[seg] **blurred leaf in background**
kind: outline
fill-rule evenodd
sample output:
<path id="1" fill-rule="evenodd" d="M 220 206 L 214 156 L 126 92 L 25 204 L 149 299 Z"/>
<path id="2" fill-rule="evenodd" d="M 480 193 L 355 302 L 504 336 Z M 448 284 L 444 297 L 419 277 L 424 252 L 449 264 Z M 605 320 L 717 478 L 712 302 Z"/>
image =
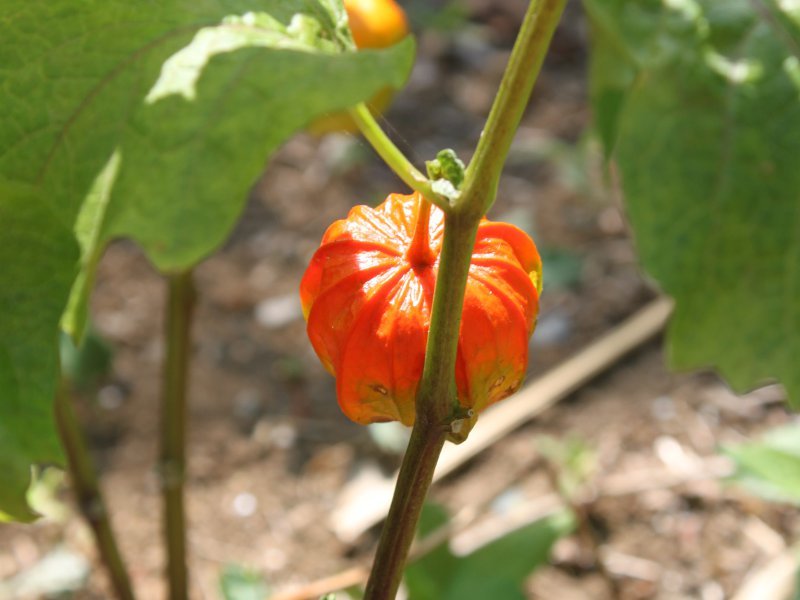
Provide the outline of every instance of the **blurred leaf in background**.
<path id="1" fill-rule="evenodd" d="M 227 565 L 223 570 L 219 578 L 220 591 L 224 600 L 263 600 L 268 597 L 269 590 L 267 585 L 261 575 L 256 572 L 239 565 Z"/>
<path id="2" fill-rule="evenodd" d="M 505 600 L 525 599 L 521 584 L 538 567 L 547 563 L 552 545 L 561 537 L 570 533 L 573 528 L 573 519 L 566 511 L 542 519 L 505 535 L 463 557 L 453 555 L 445 541 L 434 550 L 406 568 L 405 578 L 410 600 L 484 600 L 488 598 L 501 598 Z M 447 512 L 439 505 L 425 505 L 419 527 L 420 539 L 448 522 Z"/>
<path id="3" fill-rule="evenodd" d="M 591 25 L 591 94 L 597 129 L 608 153 L 615 157 L 642 264 L 677 302 L 668 337 L 670 361 L 678 368 L 716 367 L 739 392 L 776 378 L 786 386 L 791 403 L 800 407 L 800 301 L 800 105 L 800 14 L 795 3 L 703 0 L 671 1 L 583 0 Z"/>
<path id="4" fill-rule="evenodd" d="M 597 459 L 595 452 L 586 442 L 576 437 L 570 437 L 563 439 L 550 436 L 540 436 L 537 441 L 537 448 L 542 456 L 551 464 L 560 493 L 568 499 L 574 499 L 579 490 L 589 479 L 596 469 Z"/>
<path id="5" fill-rule="evenodd" d="M 770 430 L 758 441 L 724 447 L 723 452 L 735 461 L 736 471 L 731 479 L 757 495 L 772 501 L 788 502 L 800 506 L 800 422 Z"/>
<path id="6" fill-rule="evenodd" d="M 542 247 L 540 251 L 542 262 L 545 266 L 546 270 L 544 282 L 545 287 L 551 289 L 574 288 L 580 284 L 582 276 L 583 264 L 582 257 L 572 251 L 551 247 Z"/>
<path id="7" fill-rule="evenodd" d="M 463 0 L 440 0 L 436 1 L 426 0 L 408 0 L 403 3 L 413 24 L 423 30 L 436 30 L 444 32 L 457 32 L 464 28 L 469 18 L 469 11 Z"/>

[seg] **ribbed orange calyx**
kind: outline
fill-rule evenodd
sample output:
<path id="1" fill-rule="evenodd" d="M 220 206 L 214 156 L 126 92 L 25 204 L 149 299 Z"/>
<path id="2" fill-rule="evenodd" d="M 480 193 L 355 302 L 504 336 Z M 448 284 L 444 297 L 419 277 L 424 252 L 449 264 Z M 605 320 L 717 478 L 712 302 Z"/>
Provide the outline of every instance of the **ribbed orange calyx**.
<path id="1" fill-rule="evenodd" d="M 322 362 L 336 378 L 338 402 L 347 416 L 360 423 L 398 420 L 408 425 L 414 422 L 416 393 L 423 370 L 434 288 L 443 238 L 444 221 L 442 211 L 417 195 L 392 194 L 378 207 L 356 206 L 345 219 L 333 223 L 328 229 L 303 278 L 300 291 L 310 341 Z M 479 225 L 466 288 L 455 375 L 460 405 L 477 413 L 490 404 L 509 395 L 521 385 L 527 363 L 528 340 L 536 321 L 542 266 L 534 242 L 516 226 L 483 220 Z"/>

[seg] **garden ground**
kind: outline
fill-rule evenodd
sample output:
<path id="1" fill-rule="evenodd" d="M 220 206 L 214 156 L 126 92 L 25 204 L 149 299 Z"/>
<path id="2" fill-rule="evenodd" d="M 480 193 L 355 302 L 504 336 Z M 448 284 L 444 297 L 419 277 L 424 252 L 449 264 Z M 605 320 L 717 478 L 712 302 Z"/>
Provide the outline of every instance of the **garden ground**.
<path id="1" fill-rule="evenodd" d="M 199 296 L 194 334 L 187 499 L 193 598 L 218 598 L 218 575 L 225 564 L 247 565 L 262 574 L 276 592 L 367 563 L 375 538 L 372 531 L 352 546 L 335 537 L 328 522 L 346 484 L 373 469 L 389 474 L 399 463 L 399 456 L 337 411 L 333 379 L 322 369 L 306 340 L 297 295 L 299 279 L 326 226 L 356 203 L 378 203 L 387 193 L 404 189 L 358 137 L 342 135 L 316 139 L 303 134 L 290 141 L 270 163 L 229 243 L 197 269 Z M 581 439 L 597 452 L 592 486 L 652 472 L 646 491 L 598 497 L 588 507 L 625 598 L 699 598 L 710 600 L 731 597 L 751 570 L 800 534 L 800 520 L 795 512 L 754 498 L 712 479 L 674 485 L 658 478 L 716 455 L 720 444 L 740 441 L 790 419 L 774 387 L 737 399 L 712 373 L 672 374 L 665 369 L 660 340 L 646 346 L 437 485 L 431 496 L 456 514 L 466 506 L 482 506 L 485 514 L 502 519 L 520 505 L 553 492 L 535 441 L 543 434 Z M 510 221 L 532 232 L 545 258 L 545 284 L 539 327 L 531 346 L 531 378 L 546 371 L 625 319 L 657 294 L 641 272 L 612 181 L 604 176 L 596 145 L 587 134 L 586 29 L 577 4 L 572 4 L 558 35 L 511 155 L 491 218 Z M 156 475 L 163 282 L 131 243 L 114 243 L 102 262 L 93 301 L 95 327 L 115 348 L 114 372 L 96 396 L 79 400 L 79 409 L 98 463 L 117 533 L 141 599 L 163 597 L 159 491 Z M 525 3 L 468 0 L 464 15 L 452 14 L 446 28 L 419 30 L 419 57 L 409 85 L 386 116 L 386 129 L 418 163 L 447 146 L 468 157 L 492 99 Z M 0 582 L 30 571 L 57 545 L 90 562 L 91 574 L 74 598 L 107 598 L 110 593 L 86 528 L 74 511 L 28 526 L 0 525 Z M 525 589 L 530 598 L 605 598 L 608 593 L 587 546 L 574 537 L 558 544 L 552 564 L 531 577 Z M 412 17 L 424 19 L 420 2 Z"/>

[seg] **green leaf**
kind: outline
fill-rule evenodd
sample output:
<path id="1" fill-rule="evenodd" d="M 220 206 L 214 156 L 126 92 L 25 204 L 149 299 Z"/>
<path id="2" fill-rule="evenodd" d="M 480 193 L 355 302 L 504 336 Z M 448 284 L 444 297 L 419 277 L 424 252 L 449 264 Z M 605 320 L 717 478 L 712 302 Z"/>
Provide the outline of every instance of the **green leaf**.
<path id="1" fill-rule="evenodd" d="M 0 89 L 0 103 L 4 108 L 4 118 L 0 120 L 0 175 L 45 187 L 52 202 L 65 222 L 71 225 L 92 182 L 113 151 L 130 112 L 135 109 L 157 77 L 163 61 L 188 42 L 199 28 L 217 23 L 227 14 L 253 6 L 253 2 L 177 1 L 153 3 L 143 10 L 141 6 L 117 0 L 83 2 L 79 11 L 70 0 L 38 0 L 22 3 L 11 0 L 0 0 L 0 79 L 5 83 Z"/>
<path id="2" fill-rule="evenodd" d="M 94 282 L 97 265 L 105 248 L 106 241 L 102 236 L 102 229 L 112 188 L 119 169 L 120 159 L 119 152 L 114 152 L 94 182 L 78 214 L 74 229 L 81 249 L 81 269 L 72 287 L 68 304 L 61 320 L 61 328 L 77 342 L 81 340 L 87 323 L 89 298 Z"/>
<path id="3" fill-rule="evenodd" d="M 547 517 L 514 531 L 475 551 L 461 560 L 458 569 L 453 577 L 454 584 L 448 591 L 447 600 L 477 600 L 490 597 L 510 598 L 510 595 L 486 595 L 490 588 L 490 582 L 495 582 L 498 588 L 508 588 L 512 582 L 519 593 L 523 582 L 537 567 L 547 563 L 553 544 L 561 537 L 570 533 L 574 529 L 573 518 L 565 512 Z"/>
<path id="4" fill-rule="evenodd" d="M 139 241 L 152 261 L 164 271 L 185 270 L 222 244 L 239 215 L 249 191 L 272 152 L 289 136 L 319 114 L 354 105 L 387 86 L 400 87 L 411 68 L 414 45 L 410 39 L 388 50 L 355 52 L 340 0 L 174 0 L 140 5 L 122 0 L 85 0 L 78 11 L 71 0 L 0 1 L 0 178 L 24 187 L 48 221 L 41 225 L 19 202 L 3 199 L 4 228 L 15 222 L 15 235 L 3 239 L 2 283 L 7 286 L 22 263 L 33 279 L 47 272 L 52 289 L 44 303 L 64 309 L 64 297 L 55 293 L 65 281 L 73 288 L 61 325 L 78 340 L 85 329 L 86 309 L 98 259 L 110 238 L 127 235 Z M 42 397 L 54 387 L 54 361 L 57 354 L 57 328 L 39 302 L 14 303 L 5 289 L 3 327 L 31 333 L 22 345 L 41 362 L 21 374 L 17 355 L 7 355 L 6 341 L 0 348 L 0 427 L 18 417 L 13 411 L 22 398 L 36 397 L 25 410 L 45 412 Z M 35 418 L 22 421 L 31 432 L 2 433 L 0 472 L 9 474 L 9 486 L 0 485 L 0 508 L 10 515 L 29 517 L 19 492 L 34 457 L 50 460 L 55 452 L 34 452 L 31 439 L 42 433 L 42 445 L 55 447 L 55 438 L 41 432 L 43 425 Z M 61 234 L 72 230 L 80 243 L 80 275 L 76 281 L 74 241 L 60 255 L 42 244 L 17 249 L 10 242 L 62 226 L 51 245 L 68 244 Z M 20 376 L 38 390 L 21 389 Z"/>
<path id="5" fill-rule="evenodd" d="M 796 568 L 794 576 L 794 588 L 791 593 L 790 600 L 800 600 L 800 568 Z M 795 552 L 795 564 L 800 563 L 800 552 Z"/>
<path id="6" fill-rule="evenodd" d="M 58 321 L 65 304 L 77 265 L 78 249 L 69 229 L 63 225 L 30 187 L 0 181 L 0 223 L 3 231 L 0 237 L 0 520 L 32 520 L 36 515 L 28 508 L 25 498 L 33 463 L 61 463 L 62 457 L 52 417 L 52 405 L 58 368 Z"/>
<path id="7" fill-rule="evenodd" d="M 121 143 L 122 163 L 107 214 L 105 237 L 128 236 L 139 241 L 158 268 L 167 271 L 184 269 L 196 263 L 223 242 L 241 212 L 249 190 L 261 172 L 266 159 L 281 143 L 315 116 L 354 105 L 387 85 L 399 88 L 409 71 L 414 46 L 411 39 L 389 50 L 339 53 L 256 46 L 216 55 L 208 61 L 196 85 L 194 101 L 181 94 L 171 94 L 143 107 L 130 122 L 131 132 Z M 227 25 L 212 30 L 222 36 Z M 206 30 L 198 34 L 208 37 L 213 32 Z M 210 48 L 208 40 L 200 48 Z"/>
<path id="8" fill-rule="evenodd" d="M 571 532 L 574 526 L 571 516 L 566 513 L 558 513 L 516 530 L 464 557 L 456 557 L 450 551 L 446 542 L 405 569 L 410 600 L 483 600 L 487 598 L 522 599 L 522 583 L 536 568 L 547 562 L 552 546 L 557 539 Z M 422 536 L 447 522 L 447 515 L 440 506 L 426 506 L 421 519 L 420 532 Z"/>
<path id="9" fill-rule="evenodd" d="M 262 600 L 267 597 L 268 592 L 268 588 L 262 576 L 255 572 L 238 565 L 228 565 L 223 570 L 220 576 L 219 584 L 221 593 L 224 600 Z"/>
<path id="10" fill-rule="evenodd" d="M 356 104 L 384 86 L 401 87 L 413 60 L 413 41 L 382 51 L 354 52 L 342 4 L 333 0 L 231 0 L 175 1 L 152 4 L 147 11 L 122 0 L 84 2 L 79 12 L 69 0 L 36 0 L 20 4 L 11 0 L 0 0 L 0 101 L 6 117 L 0 120 L 0 176 L 40 186 L 65 224 L 76 224 L 84 266 L 63 325 L 73 335 L 81 334 L 94 265 L 109 238 L 128 235 L 142 242 L 153 261 L 164 270 L 181 270 L 195 263 L 222 243 L 240 213 L 248 192 L 270 154 L 288 137 L 316 115 Z"/>
<path id="11" fill-rule="evenodd" d="M 593 43 L 590 55 L 590 95 L 594 113 L 594 125 L 607 156 L 611 155 L 616 141 L 617 123 L 626 95 L 636 76 L 635 60 L 628 54 L 631 44 L 618 38 L 628 30 L 618 31 L 618 18 L 608 13 L 607 9 L 597 0 L 584 0 L 586 11 L 589 17 L 590 35 Z M 641 48 L 645 40 L 640 38 L 639 43 L 633 43 L 633 48 Z M 637 10 L 634 6 L 628 10 Z"/>
<path id="12" fill-rule="evenodd" d="M 542 247 L 540 250 L 541 259 L 543 264 L 547 265 L 547 274 L 545 284 L 548 290 L 570 288 L 574 288 L 580 285 L 583 267 L 582 257 L 570 251 L 558 248 L 546 247 Z"/>
<path id="13" fill-rule="evenodd" d="M 522 584 L 518 581 L 493 576 L 489 579 L 478 579 L 468 578 L 455 580 L 452 590 L 445 596 L 446 600 L 482 600 L 492 598 L 507 600 L 525 600 L 526 596 L 522 593 Z"/>
<path id="14" fill-rule="evenodd" d="M 80 344 L 76 344 L 73 337 L 62 331 L 60 342 L 60 353 L 61 373 L 62 377 L 80 391 L 87 392 L 96 387 L 111 371 L 113 359 L 113 350 L 105 340 L 95 331 L 90 327 Z"/>
<path id="15" fill-rule="evenodd" d="M 410 600 L 433 600 L 443 597 L 451 581 L 454 572 L 458 564 L 458 560 L 450 551 L 448 542 L 445 540 L 421 559 L 410 563 L 405 570 L 405 581 L 408 591 Z M 423 509 L 418 526 L 417 538 L 422 539 L 449 522 L 449 517 L 444 507 L 436 504 L 426 504 Z"/>
<path id="16" fill-rule="evenodd" d="M 465 166 L 463 162 L 452 149 L 443 149 L 437 153 L 436 158 L 431 161 L 426 161 L 428 176 L 432 179 L 445 179 L 451 182 L 456 189 L 459 189 L 465 177 Z"/>
<path id="17" fill-rule="evenodd" d="M 430 161 L 426 161 L 426 167 L 428 176 L 432 182 L 432 188 L 437 194 L 446 198 L 452 202 L 458 199 L 460 195 L 460 188 L 465 176 L 465 166 L 463 162 L 452 149 L 445 149 L 438 152 L 436 158 Z"/>
<path id="18" fill-rule="evenodd" d="M 677 302 L 669 334 L 669 351 L 672 364 L 680 369 L 715 365 L 738 391 L 775 379 L 782 381 L 796 406 L 800 400 L 800 301 L 800 125 L 800 84 L 797 50 L 800 32 L 787 4 L 771 2 L 766 10 L 756 10 L 750 0 L 686 0 L 627 2 L 620 0 L 584 0 L 596 33 L 593 52 L 625 61 L 623 67 L 598 58 L 593 67 L 593 96 L 606 143 L 614 146 L 630 218 L 643 264 Z M 602 99 L 610 94 L 621 99 L 609 108 Z"/>
<path id="19" fill-rule="evenodd" d="M 793 424 L 769 431 L 760 441 L 756 442 L 724 447 L 723 451 L 736 462 L 736 471 L 731 479 L 756 494 L 770 500 L 789 502 L 800 506 L 800 425 Z"/>
<path id="20" fill-rule="evenodd" d="M 560 492 L 565 498 L 573 498 L 585 484 L 595 471 L 597 462 L 596 456 L 591 447 L 582 439 L 575 437 L 558 438 L 549 436 L 542 436 L 537 439 L 537 448 L 544 459 L 552 463 L 552 467 L 556 473 Z"/>
<path id="21" fill-rule="evenodd" d="M 287 138 L 317 115 L 352 106 L 385 87 L 401 87 L 414 60 L 412 39 L 387 50 L 355 52 L 340 0 L 188 0 L 154 3 L 145 10 L 122 0 L 84 2 L 79 12 L 69 0 L 35 0 L 21 4 L 11 0 L 0 0 L 0 103 L 9 117 L 0 120 L 0 175 L 42 186 L 66 224 L 73 224 L 94 181 L 115 150 L 116 186 L 108 199 L 83 208 L 82 218 L 95 226 L 92 246 L 82 248 L 87 269 L 104 242 L 113 236 L 130 236 L 140 241 L 154 262 L 164 270 L 183 270 L 209 253 L 224 240 L 240 213 L 249 190 L 270 154 Z M 80 331 L 80 311 L 74 310 L 66 323 L 71 330 Z M 76 287 L 74 306 L 80 307 L 84 286 Z"/>

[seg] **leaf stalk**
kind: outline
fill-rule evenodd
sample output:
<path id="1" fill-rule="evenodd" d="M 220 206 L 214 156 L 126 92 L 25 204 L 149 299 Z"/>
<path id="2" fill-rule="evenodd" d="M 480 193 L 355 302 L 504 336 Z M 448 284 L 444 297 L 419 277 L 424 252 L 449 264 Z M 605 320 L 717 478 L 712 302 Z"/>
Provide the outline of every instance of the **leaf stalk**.
<path id="1" fill-rule="evenodd" d="M 387 165 L 412 189 L 418 192 L 445 212 L 449 212 L 451 208 L 449 201 L 433 191 L 430 180 L 418 170 L 390 139 L 377 122 L 365 103 L 361 103 L 349 110 L 350 114 L 364 136 Z"/>
<path id="2" fill-rule="evenodd" d="M 116 596 L 120 600 L 134 600 L 135 598 L 127 568 L 119 550 L 103 496 L 99 485 L 97 473 L 72 404 L 72 399 L 67 390 L 67 384 L 62 382 L 56 396 L 54 404 L 55 418 L 62 445 L 65 450 L 69 475 L 80 511 L 91 529 L 101 560 L 105 567 Z"/>
<path id="3" fill-rule="evenodd" d="M 188 576 L 186 560 L 186 521 L 184 505 L 184 487 L 186 464 L 187 381 L 190 353 L 192 316 L 195 300 L 192 270 L 167 276 L 168 292 L 165 332 L 167 348 L 163 376 L 161 432 L 161 450 L 159 467 L 164 511 L 164 532 L 167 554 L 166 574 L 168 579 L 170 600 L 186 600 L 188 596 Z"/>

